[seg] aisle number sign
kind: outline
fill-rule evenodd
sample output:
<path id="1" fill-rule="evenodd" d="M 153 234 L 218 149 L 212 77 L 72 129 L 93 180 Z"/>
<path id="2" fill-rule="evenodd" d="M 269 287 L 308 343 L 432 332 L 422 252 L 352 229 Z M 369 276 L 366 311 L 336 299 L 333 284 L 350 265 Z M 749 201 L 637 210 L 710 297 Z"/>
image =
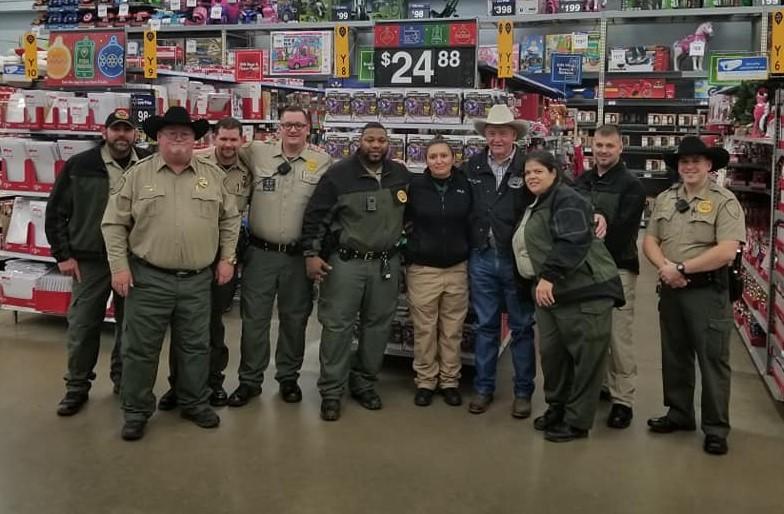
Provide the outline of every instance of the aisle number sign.
<path id="1" fill-rule="evenodd" d="M 25 75 L 27 79 L 32 80 L 38 79 L 37 43 L 37 39 L 34 33 L 28 32 L 23 35 L 23 47 L 24 51 L 23 55 Z"/>
<path id="2" fill-rule="evenodd" d="M 771 14 L 772 20 L 770 62 L 770 72 L 773 74 L 784 74 L 784 10 L 777 10 Z"/>
<path id="3" fill-rule="evenodd" d="M 513 42 L 514 36 L 513 25 L 511 21 L 507 19 L 499 20 L 497 25 L 498 29 L 497 38 L 498 60 L 497 76 L 500 78 L 509 78 L 513 77 Z"/>
<path id="4" fill-rule="evenodd" d="M 147 79 L 152 79 L 157 78 L 157 35 L 155 31 L 151 30 L 145 30 L 143 38 L 144 39 L 143 48 L 144 77 Z"/>
<path id="5" fill-rule="evenodd" d="M 337 24 L 335 27 L 334 37 L 335 43 L 335 76 L 341 78 L 348 78 L 350 74 L 349 33 L 349 29 L 347 25 L 343 24 Z"/>

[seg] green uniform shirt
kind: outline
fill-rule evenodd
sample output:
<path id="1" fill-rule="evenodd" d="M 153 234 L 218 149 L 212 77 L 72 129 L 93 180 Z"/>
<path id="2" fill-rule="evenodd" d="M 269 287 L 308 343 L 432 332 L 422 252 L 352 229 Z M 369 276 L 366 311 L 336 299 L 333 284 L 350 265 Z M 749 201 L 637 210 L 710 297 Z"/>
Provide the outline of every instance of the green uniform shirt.
<path id="1" fill-rule="evenodd" d="M 132 253 L 156 266 L 169 269 L 196 270 L 207 267 L 214 261 L 219 248 L 221 258 L 234 259 L 240 223 L 240 218 L 233 197 L 224 184 L 225 175 L 219 168 L 201 159 L 193 158 L 188 168 L 178 175 L 170 170 L 159 153 L 139 162 L 122 177 L 112 192 L 102 224 L 102 230 L 106 244 L 110 267 L 113 273 L 128 269 L 128 254 Z"/>
<path id="2" fill-rule="evenodd" d="M 139 159 L 134 149 L 131 148 L 130 160 L 127 168 L 124 168 L 114 160 L 106 144 L 101 147 L 101 157 L 106 167 L 109 177 L 109 182 L 110 190 L 114 190 L 116 185 L 126 170 L 139 161 Z"/>
<path id="3" fill-rule="evenodd" d="M 292 169 L 287 174 L 281 175 L 277 168 L 287 160 L 283 152 L 281 142 L 262 142 L 254 141 L 244 146 L 240 151 L 240 157 L 250 166 L 253 179 L 248 220 L 251 233 L 256 237 L 277 244 L 287 244 L 297 241 L 301 234 L 304 212 L 309 200 L 321 178 L 331 164 L 331 158 L 323 151 L 307 147 L 294 159 L 288 161 Z"/>
<path id="4" fill-rule="evenodd" d="M 742 208 L 733 193 L 709 180 L 705 187 L 689 200 L 683 185 L 678 184 L 658 195 L 647 229 L 647 234 L 657 239 L 666 258 L 672 262 L 682 262 L 698 256 L 722 241 L 734 241 L 745 242 L 745 223 Z M 677 199 L 687 200 L 690 208 L 685 212 L 681 213 L 676 210 Z"/>
<path id="5" fill-rule="evenodd" d="M 251 188 L 251 174 L 249 169 L 239 158 L 232 165 L 227 168 L 219 163 L 214 149 L 207 154 L 197 154 L 197 157 L 204 159 L 215 165 L 225 173 L 224 183 L 227 189 L 234 197 L 238 212 L 243 213 L 248 205 L 248 201 Z"/>

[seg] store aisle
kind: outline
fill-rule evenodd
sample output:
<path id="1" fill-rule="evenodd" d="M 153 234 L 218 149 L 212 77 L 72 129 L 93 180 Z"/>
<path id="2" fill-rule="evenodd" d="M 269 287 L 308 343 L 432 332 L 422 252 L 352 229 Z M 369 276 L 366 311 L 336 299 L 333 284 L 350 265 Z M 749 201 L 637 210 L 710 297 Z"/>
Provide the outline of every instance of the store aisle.
<path id="1" fill-rule="evenodd" d="M 576 509 L 588 513 L 781 513 L 780 481 L 784 473 L 784 411 L 772 402 L 737 337 L 733 346 L 733 373 L 731 451 L 725 458 L 703 454 L 701 433 L 649 435 L 644 422 L 649 416 L 662 414 L 658 335 L 653 270 L 647 265 L 638 284 L 636 335 L 639 351 L 638 403 L 631 429 L 616 432 L 604 426 L 609 405 L 603 404 L 590 439 L 559 445 L 545 442 L 529 420 L 517 421 L 508 414 L 512 399 L 509 360 L 505 357 L 497 400 L 486 415 L 472 417 L 464 408 L 448 408 L 438 396 L 430 408 L 415 407 L 409 360 L 388 360 L 379 389 L 386 406 L 379 412 L 368 412 L 349 400 L 339 423 L 321 422 L 315 382 L 318 371 L 318 325 L 312 316 L 303 385 L 305 400 L 297 406 L 281 402 L 270 370 L 261 399 L 241 409 L 219 409 L 223 424 L 218 430 L 205 432 L 174 413 L 158 413 L 151 419 L 145 439 L 135 444 L 120 441 L 121 414 L 108 379 L 109 332 L 105 334 L 98 379 L 86 408 L 74 418 L 58 418 L 54 412 L 64 389 L 61 378 L 65 367 L 64 320 L 22 314 L 16 326 L 10 312 L 0 314 L 0 513 L 247 513 L 444 513 L 569 512 Z M 236 308 L 230 316 L 231 359 L 226 387 L 230 392 L 236 385 L 239 324 Z M 166 369 L 160 369 L 156 392 L 166 390 Z M 540 389 L 534 397 L 534 413 L 545 409 Z"/>

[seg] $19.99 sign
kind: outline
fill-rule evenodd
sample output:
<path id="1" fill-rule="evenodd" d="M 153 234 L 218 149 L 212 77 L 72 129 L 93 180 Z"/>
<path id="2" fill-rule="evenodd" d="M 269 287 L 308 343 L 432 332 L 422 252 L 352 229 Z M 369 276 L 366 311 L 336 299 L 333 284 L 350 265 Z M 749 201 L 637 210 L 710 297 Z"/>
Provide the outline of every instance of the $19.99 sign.
<path id="1" fill-rule="evenodd" d="M 374 55 L 374 86 L 379 87 L 449 87 L 468 88 L 475 87 L 477 30 L 476 22 L 444 22 L 379 23 L 375 26 L 374 33 L 375 50 Z"/>

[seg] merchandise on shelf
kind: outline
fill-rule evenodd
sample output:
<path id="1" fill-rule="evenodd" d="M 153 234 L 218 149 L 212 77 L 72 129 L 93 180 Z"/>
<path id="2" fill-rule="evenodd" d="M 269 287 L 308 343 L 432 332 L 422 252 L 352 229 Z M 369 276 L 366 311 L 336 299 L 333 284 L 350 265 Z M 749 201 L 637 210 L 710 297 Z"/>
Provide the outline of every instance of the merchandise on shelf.
<path id="1" fill-rule="evenodd" d="M 333 18 L 333 2 L 330 0 L 297 0 L 296 4 L 298 16 L 298 20 L 301 22 L 314 22 L 331 21 Z"/>
<path id="2" fill-rule="evenodd" d="M 495 67 L 498 67 L 498 49 L 496 45 L 480 45 L 477 49 L 477 56 L 479 64 L 484 64 Z M 512 72 L 517 73 L 520 69 L 520 47 L 517 43 L 512 46 Z"/>
<path id="3" fill-rule="evenodd" d="M 653 45 L 651 46 L 637 46 L 621 48 L 613 48 L 609 50 L 608 71 L 613 72 L 653 72 L 668 71 L 670 68 L 670 51 L 668 47 L 660 45 Z"/>
<path id="4" fill-rule="evenodd" d="M 332 70 L 332 31 L 282 31 L 271 33 L 270 62 L 270 75 L 330 75 Z"/>
<path id="5" fill-rule="evenodd" d="M 371 20 L 392 20 L 405 19 L 407 16 L 407 11 L 406 0 L 364 0 L 366 7 L 367 14 Z"/>
<path id="6" fill-rule="evenodd" d="M 366 122 L 378 120 L 378 100 L 376 92 L 372 90 L 360 91 L 352 92 L 351 99 L 351 103 L 352 119 L 355 121 Z"/>
<path id="7" fill-rule="evenodd" d="M 404 103 L 406 115 L 405 118 L 407 122 L 426 123 L 432 122 L 433 118 L 433 98 L 431 92 L 419 90 L 407 90 Z"/>
<path id="8" fill-rule="evenodd" d="M 608 79 L 605 84 L 605 97 L 609 99 L 624 98 L 667 99 L 671 99 L 675 97 L 675 89 L 674 84 L 667 84 L 665 80 L 659 79 Z"/>
<path id="9" fill-rule="evenodd" d="M 187 38 L 185 41 L 185 66 L 216 66 L 222 63 L 223 46 L 220 37 L 200 37 L 198 38 Z"/>
<path id="10" fill-rule="evenodd" d="M 522 40 L 520 47 L 520 63 L 519 68 L 522 73 L 540 73 L 544 71 L 545 49 L 544 36 L 538 35 L 525 35 Z"/>
<path id="11" fill-rule="evenodd" d="M 583 54 L 582 65 L 582 72 L 599 72 L 602 65 L 602 57 L 600 49 L 601 37 L 600 33 L 596 32 L 592 32 L 585 34 L 577 33 L 572 35 L 572 52 L 576 54 Z"/>
<path id="12" fill-rule="evenodd" d="M 48 256 L 52 254 L 45 232 L 45 223 L 46 201 L 20 197 L 15 197 L 9 226 L 5 241 L 5 250 L 26 254 Z"/>
<path id="13" fill-rule="evenodd" d="M 401 123 L 405 121 L 405 93 L 402 91 L 380 91 L 379 96 L 378 105 L 379 121 L 383 123 Z"/>
<path id="14" fill-rule="evenodd" d="M 714 34 L 713 23 L 709 21 L 699 25 L 694 33 L 684 37 L 673 44 L 673 69 L 678 72 L 681 68 L 681 60 L 686 57 L 690 57 L 692 70 L 701 71 L 704 69 L 704 56 L 707 51 L 706 47 L 709 40 Z"/>
<path id="15" fill-rule="evenodd" d="M 432 138 L 432 136 L 426 135 L 410 135 L 407 137 L 406 160 L 407 167 L 415 169 L 422 169 L 426 167 L 426 148 L 427 144 Z"/>
<path id="16" fill-rule="evenodd" d="M 550 34 L 545 36 L 545 71 L 549 73 L 551 65 L 551 56 L 553 53 L 566 54 L 572 53 L 572 33 L 567 34 Z"/>
<path id="17" fill-rule="evenodd" d="M 432 95 L 432 106 L 433 120 L 435 123 L 448 124 L 460 124 L 462 120 L 461 106 L 462 100 L 462 96 L 460 91 L 435 91 Z"/>

